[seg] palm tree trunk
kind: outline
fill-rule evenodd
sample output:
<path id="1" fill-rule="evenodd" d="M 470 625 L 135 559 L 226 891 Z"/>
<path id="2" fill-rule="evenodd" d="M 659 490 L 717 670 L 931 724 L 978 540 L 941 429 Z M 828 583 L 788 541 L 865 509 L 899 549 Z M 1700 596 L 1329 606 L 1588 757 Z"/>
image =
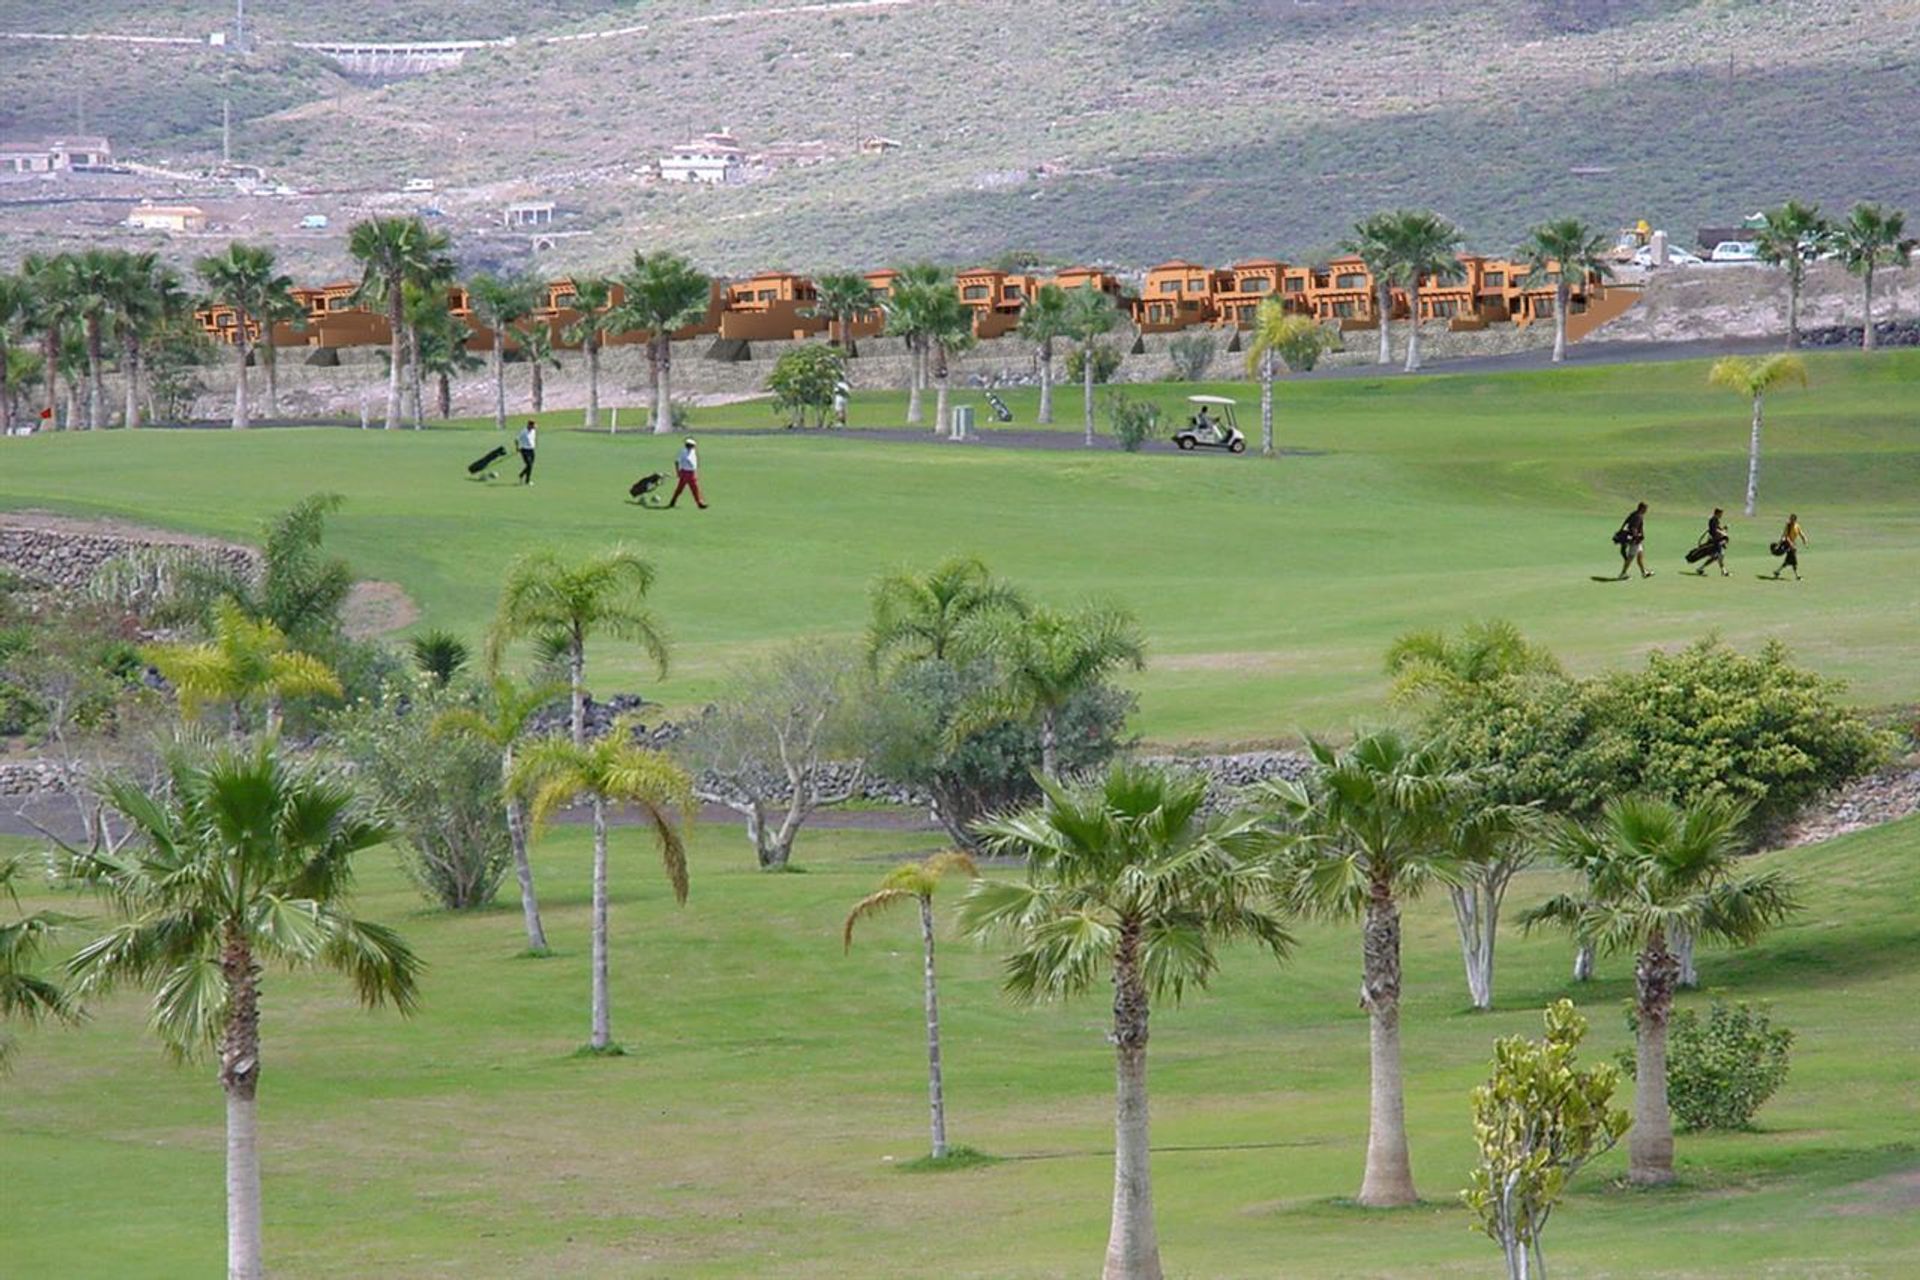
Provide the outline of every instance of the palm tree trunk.
<path id="1" fill-rule="evenodd" d="M 1376 363 L 1383 366 L 1392 364 L 1390 328 L 1392 294 L 1390 282 L 1383 275 L 1376 285 L 1377 339 Z"/>
<path id="2" fill-rule="evenodd" d="M 1749 518 L 1756 514 L 1757 490 L 1760 464 L 1764 395 L 1754 394 L 1753 401 L 1749 455 L 1749 471 L 1746 490 L 1744 512 Z"/>
<path id="3" fill-rule="evenodd" d="M 542 412 L 544 399 L 544 378 L 543 361 L 537 357 L 531 363 L 530 402 L 531 411 L 536 414 Z"/>
<path id="4" fill-rule="evenodd" d="M 599 427 L 599 346 L 596 338 L 590 335 L 584 343 L 588 375 L 587 401 L 583 425 L 590 431 Z"/>
<path id="5" fill-rule="evenodd" d="M 401 417 L 401 397 L 405 331 L 402 292 L 402 283 L 397 277 L 387 280 L 389 337 L 389 373 L 386 412 L 384 425 L 387 430 L 399 429 Z"/>
<path id="6" fill-rule="evenodd" d="M 236 354 L 235 387 L 232 426 L 236 429 L 247 429 L 250 425 L 250 418 L 248 398 L 248 343 L 243 332 L 236 339 Z"/>
<path id="7" fill-rule="evenodd" d="M 140 348 L 138 336 L 130 331 L 125 339 L 124 354 L 125 377 L 123 415 L 124 426 L 130 430 L 140 426 L 138 392 L 140 364 Z M 0 360 L 4 360 L 4 351 L 0 351 Z"/>
<path id="8" fill-rule="evenodd" d="M 1415 372 L 1421 368 L 1420 344 L 1420 294 L 1419 281 L 1417 277 L 1409 283 L 1408 292 L 1410 310 L 1406 358 L 1404 372 Z"/>
<path id="9" fill-rule="evenodd" d="M 424 428 L 424 374 L 419 331 L 416 325 L 408 324 L 409 380 L 411 388 L 414 429 L 419 430 Z"/>
<path id="10" fill-rule="evenodd" d="M 505 413 L 504 358 L 504 335 L 500 326 L 495 324 L 492 334 L 492 351 L 491 358 L 495 395 L 494 415 L 496 430 L 504 431 L 506 423 Z"/>
<path id="11" fill-rule="evenodd" d="M 1570 304 L 1570 287 L 1565 278 L 1565 269 L 1563 265 L 1555 290 L 1555 334 L 1551 361 L 1555 363 L 1564 362 L 1566 350 L 1566 334 L 1567 310 Z"/>
<path id="12" fill-rule="evenodd" d="M 442 369 L 436 375 L 437 416 L 443 421 L 451 418 L 451 399 L 450 376 L 446 370 Z"/>
<path id="13" fill-rule="evenodd" d="M 1040 383 L 1039 395 L 1038 424 L 1049 425 L 1054 421 L 1053 412 L 1053 356 L 1052 339 L 1048 338 L 1041 343 L 1039 349 Z"/>
<path id="14" fill-rule="evenodd" d="M 1693 989 L 1698 987 L 1698 975 L 1694 960 L 1695 948 L 1695 938 L 1691 931 L 1678 924 L 1672 929 L 1671 948 L 1677 967 L 1677 982 L 1680 987 Z"/>
<path id="15" fill-rule="evenodd" d="M 1498 906 L 1486 884 L 1477 876 L 1450 890 L 1460 942 L 1466 979 L 1473 1008 L 1484 1011 L 1492 1008 L 1494 946 Z"/>
<path id="16" fill-rule="evenodd" d="M 906 425 L 917 426 L 923 423 L 924 358 L 919 335 L 910 334 L 905 338 L 910 361 L 910 389 L 906 420 Z"/>
<path id="17" fill-rule="evenodd" d="M 1376 882 L 1369 897 L 1363 929 L 1363 1003 L 1370 1016 L 1370 1120 L 1365 1172 L 1357 1202 L 1366 1207 L 1397 1207 L 1418 1202 L 1412 1176 L 1405 1122 L 1399 1027 L 1400 961 L 1400 914 L 1388 886 Z"/>
<path id="18" fill-rule="evenodd" d="M 1638 956 L 1636 967 L 1637 1020 L 1634 1120 L 1628 1137 L 1629 1181 L 1637 1185 L 1658 1185 L 1673 1181 L 1673 1137 L 1667 1091 L 1667 1030 L 1679 965 L 1657 932 Z"/>
<path id="19" fill-rule="evenodd" d="M 521 801 L 509 792 L 506 804 L 506 820 L 519 888 L 529 952 L 545 953 L 549 948 L 540 913 L 528 849 L 525 821 Z M 513 756 L 509 749 L 503 761 L 503 776 L 510 774 Z"/>
<path id="20" fill-rule="evenodd" d="M 1274 352 L 1269 346 L 1262 354 L 1261 384 L 1262 454 L 1270 458 L 1274 455 L 1274 425 L 1273 402 Z"/>
<path id="21" fill-rule="evenodd" d="M 951 438 L 950 413 L 950 379 L 944 351 L 936 353 L 934 377 L 936 389 L 935 418 L 932 432 L 937 436 L 944 434 Z"/>
<path id="22" fill-rule="evenodd" d="M 1050 780 L 1058 782 L 1058 749 L 1057 712 L 1055 708 L 1046 707 L 1041 710 L 1039 727 L 1040 731 L 1041 773 Z"/>
<path id="23" fill-rule="evenodd" d="M 55 428 L 58 424 L 54 415 L 58 405 L 59 391 L 59 332 L 56 326 L 47 330 L 42 339 L 42 356 L 46 395 L 46 408 L 49 413 L 48 425 Z"/>
<path id="24" fill-rule="evenodd" d="M 1787 338 L 1787 349 L 1797 349 L 1800 345 L 1799 320 L 1799 308 L 1803 269 L 1796 260 L 1789 264 L 1788 275 Z"/>
<path id="25" fill-rule="evenodd" d="M 592 1016 L 590 1048 L 603 1051 L 611 1046 L 608 971 L 608 944 L 607 911 L 608 907 L 607 866 L 608 852 L 605 798 L 596 792 L 592 800 L 594 841 L 591 920 Z"/>
<path id="26" fill-rule="evenodd" d="M 654 389 L 655 397 L 653 430 L 655 434 L 667 434 L 673 430 L 670 378 L 670 336 L 664 334 L 655 336 L 650 347 L 651 360 L 655 383 Z"/>
<path id="27" fill-rule="evenodd" d="M 1863 269 L 1863 304 L 1864 320 L 1862 346 L 1863 350 L 1874 350 L 1877 344 L 1874 323 L 1873 297 L 1874 285 L 1874 265 L 1870 257 Z"/>
<path id="28" fill-rule="evenodd" d="M 219 1074 L 226 1102 L 226 1161 L 228 1280 L 263 1280 L 260 1170 L 257 1145 L 256 1100 L 259 1071 L 258 972 L 248 947 L 237 926 L 229 925 L 224 934 L 220 961 L 229 1004 L 227 1021 L 221 1037 Z"/>
<path id="29" fill-rule="evenodd" d="M 1593 978 L 1595 966 L 1595 948 L 1590 942 L 1581 942 L 1577 947 L 1572 970 L 1572 981 L 1577 982 L 1587 982 Z"/>
<path id="30" fill-rule="evenodd" d="M 1152 1198 L 1148 1089 L 1146 1055 L 1149 1036 L 1149 1001 L 1139 966 L 1140 929 L 1137 922 L 1124 922 L 1114 956 L 1114 1021 L 1112 1037 L 1116 1054 L 1115 1176 L 1110 1232 L 1102 1280 L 1163 1280 Z"/>
<path id="31" fill-rule="evenodd" d="M 85 316 L 84 328 L 88 369 L 88 426 L 92 431 L 103 427 L 104 399 L 102 332 L 100 315 L 96 312 Z"/>
<path id="32" fill-rule="evenodd" d="M 570 729 L 573 743 L 577 748 L 586 746 L 584 667 L 584 638 L 577 626 L 569 644 L 570 720 Z"/>
<path id="33" fill-rule="evenodd" d="M 1088 338 L 1083 346 L 1083 397 L 1084 443 L 1088 448 L 1095 444 L 1094 425 L 1095 347 L 1092 339 Z"/>
<path id="34" fill-rule="evenodd" d="M 262 352 L 262 361 L 266 384 L 266 412 L 269 419 L 276 419 L 280 416 L 279 411 L 277 389 L 277 350 L 273 347 L 270 335 L 258 349 Z"/>
<path id="35" fill-rule="evenodd" d="M 918 899 L 923 944 L 924 1000 L 928 1049 L 931 1155 L 933 1159 L 944 1159 L 948 1153 L 945 1116 L 935 962 L 935 935 L 931 899 L 923 894 Z"/>

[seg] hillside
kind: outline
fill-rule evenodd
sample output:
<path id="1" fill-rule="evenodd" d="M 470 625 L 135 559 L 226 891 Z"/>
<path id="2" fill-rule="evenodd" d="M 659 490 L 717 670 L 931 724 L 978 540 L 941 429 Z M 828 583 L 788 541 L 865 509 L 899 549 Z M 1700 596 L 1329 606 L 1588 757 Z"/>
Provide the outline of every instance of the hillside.
<path id="1" fill-rule="evenodd" d="M 496 232 L 504 200 L 539 196 L 561 205 L 555 263 L 608 263 L 639 242 L 680 244 L 717 269 L 988 257 L 1009 249 L 1135 264 L 1171 256 L 1311 255 L 1333 246 L 1356 214 L 1391 204 L 1429 203 L 1461 222 L 1474 246 L 1503 249 L 1537 218 L 1572 211 L 1606 226 L 1644 216 L 1681 236 L 1792 194 L 1837 204 L 1866 196 L 1908 202 L 1920 186 L 1920 153 L 1899 145 L 1920 89 L 1920 10 L 1897 0 L 1141 0 L 1120 7 L 1088 0 L 872 0 L 807 4 L 729 3 L 438 5 L 357 1 L 323 7 L 255 3 L 249 14 L 259 51 L 240 60 L 210 50 L 100 44 L 62 47 L 60 87 L 0 105 L 0 133 L 72 128 L 78 92 L 89 128 L 109 133 L 124 152 L 217 158 L 220 76 L 233 75 L 237 155 L 304 189 L 333 193 L 336 221 L 362 213 L 409 175 L 433 174 L 447 215 L 477 261 L 530 253 L 529 242 Z M 671 190 L 644 182 L 638 169 L 674 141 L 725 124 L 752 150 L 819 138 L 832 159 L 729 190 Z M 314 56 L 267 42 L 321 38 L 518 38 L 445 71 L 383 84 L 347 79 Z M 204 34 L 231 16 L 225 0 L 154 7 L 88 0 L 61 9 L 66 31 Z M 43 83 L 48 45 L 0 39 L 0 75 L 13 85 Z M 42 6 L 0 3 L 0 28 L 47 26 Z M 337 236 L 302 242 L 298 260 L 318 270 L 340 251 Z M 868 133 L 904 144 L 882 157 L 852 154 Z M 78 213 L 43 236 L 81 235 L 93 223 Z M 544 36 L 625 28 L 626 34 L 553 43 Z M 246 234 L 278 234 L 272 218 Z"/>

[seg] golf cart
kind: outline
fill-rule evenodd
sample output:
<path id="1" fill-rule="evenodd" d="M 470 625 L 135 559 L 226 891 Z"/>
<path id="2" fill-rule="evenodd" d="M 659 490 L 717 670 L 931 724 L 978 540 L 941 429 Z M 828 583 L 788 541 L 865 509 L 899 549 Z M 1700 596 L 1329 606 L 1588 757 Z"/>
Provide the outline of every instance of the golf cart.
<path id="1" fill-rule="evenodd" d="M 1247 441 L 1237 425 L 1234 399 L 1212 395 L 1191 395 L 1186 399 L 1195 409 L 1187 424 L 1173 434 L 1172 440 L 1183 452 L 1198 448 L 1219 448 L 1237 454 L 1245 451 Z"/>

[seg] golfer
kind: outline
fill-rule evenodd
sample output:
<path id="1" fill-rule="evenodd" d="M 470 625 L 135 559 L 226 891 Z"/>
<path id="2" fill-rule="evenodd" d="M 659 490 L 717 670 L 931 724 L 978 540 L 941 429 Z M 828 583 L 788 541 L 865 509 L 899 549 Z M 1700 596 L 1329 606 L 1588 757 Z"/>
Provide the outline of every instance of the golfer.
<path id="1" fill-rule="evenodd" d="M 1791 512 L 1780 539 L 1769 548 L 1772 553 L 1783 557 L 1781 565 L 1777 567 L 1772 576 L 1777 580 L 1783 570 L 1792 569 L 1795 580 L 1799 581 L 1797 547 L 1807 545 L 1808 539 L 1798 522 L 1796 513 Z"/>
<path id="2" fill-rule="evenodd" d="M 519 477 L 520 483 L 531 486 L 536 453 L 536 426 L 534 420 L 528 420 L 516 439 L 516 446 L 523 463 Z"/>
<path id="3" fill-rule="evenodd" d="M 1729 576 L 1724 557 L 1731 538 L 1724 525 L 1724 509 L 1716 507 L 1711 514 L 1706 531 L 1696 546 L 1706 549 L 1705 554 L 1699 557 L 1698 575 L 1703 577 L 1709 564 L 1718 565 L 1722 576 Z"/>
<path id="4" fill-rule="evenodd" d="M 1637 564 L 1643 578 L 1654 576 L 1647 567 L 1644 558 L 1644 520 L 1648 510 L 1648 504 L 1642 500 L 1627 516 L 1613 537 L 1621 552 L 1622 567 L 1617 579 L 1623 580 L 1628 577 L 1629 568 Z"/>
<path id="5" fill-rule="evenodd" d="M 677 486 L 668 504 L 669 508 L 675 506 L 682 492 L 690 490 L 697 506 L 704 510 L 709 505 L 703 500 L 698 481 L 698 462 L 695 438 L 687 437 L 676 459 Z"/>

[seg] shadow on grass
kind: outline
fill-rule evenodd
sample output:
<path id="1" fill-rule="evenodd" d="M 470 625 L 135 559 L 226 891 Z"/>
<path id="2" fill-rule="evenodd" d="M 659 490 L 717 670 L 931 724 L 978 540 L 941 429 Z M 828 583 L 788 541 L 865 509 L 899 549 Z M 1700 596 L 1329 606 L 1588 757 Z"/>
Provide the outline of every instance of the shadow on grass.
<path id="1" fill-rule="evenodd" d="M 1003 1162 L 1004 1158 L 990 1155 L 968 1146 L 952 1146 L 944 1157 L 936 1158 L 931 1155 L 900 1163 L 896 1167 L 898 1171 L 909 1173 L 937 1173 L 984 1167 Z"/>
<path id="2" fill-rule="evenodd" d="M 615 1042 L 602 1047 L 597 1047 L 590 1044 L 581 1046 L 568 1055 L 574 1059 L 614 1058 L 626 1056 L 627 1051 L 621 1044 Z"/>

